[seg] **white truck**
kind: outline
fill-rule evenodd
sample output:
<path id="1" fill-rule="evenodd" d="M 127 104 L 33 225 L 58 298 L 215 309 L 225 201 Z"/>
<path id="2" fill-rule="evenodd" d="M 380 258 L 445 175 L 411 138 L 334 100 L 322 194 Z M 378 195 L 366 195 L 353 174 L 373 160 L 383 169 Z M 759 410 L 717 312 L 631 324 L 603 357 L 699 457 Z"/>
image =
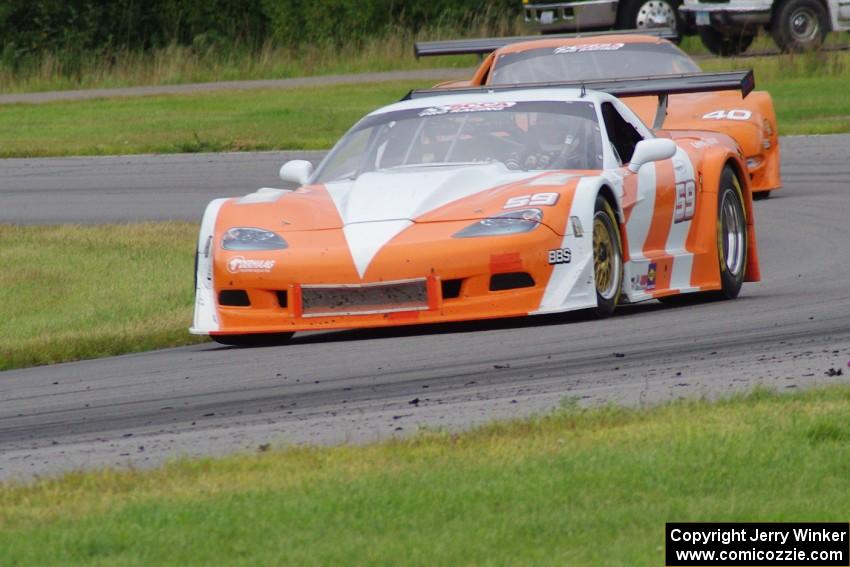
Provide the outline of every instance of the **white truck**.
<path id="1" fill-rule="evenodd" d="M 677 29 L 680 34 L 684 34 L 683 21 L 676 15 L 676 9 L 682 0 L 578 0 L 567 2 L 538 2 L 531 0 L 523 0 L 525 22 L 542 33 L 582 32 L 588 30 L 611 29 L 644 30 L 658 28 Z"/>
<path id="2" fill-rule="evenodd" d="M 696 26 L 703 43 L 712 53 L 723 56 L 737 55 L 748 48 L 760 28 L 766 29 L 772 36 L 777 45 L 784 51 L 800 51 L 819 48 L 829 31 L 850 31 L 850 0 L 685 0 L 679 8 L 679 13 L 688 23 Z"/>

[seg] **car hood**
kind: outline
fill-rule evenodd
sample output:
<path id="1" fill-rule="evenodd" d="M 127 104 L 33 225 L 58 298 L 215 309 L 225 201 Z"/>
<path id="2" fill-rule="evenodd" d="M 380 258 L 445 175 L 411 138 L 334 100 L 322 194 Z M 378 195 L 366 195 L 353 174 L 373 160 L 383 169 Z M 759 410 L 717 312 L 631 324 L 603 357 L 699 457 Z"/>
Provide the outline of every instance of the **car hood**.
<path id="1" fill-rule="evenodd" d="M 232 200 L 222 209 L 219 219 L 220 228 L 236 226 L 257 226 L 283 233 L 297 231 L 338 229 L 368 223 L 387 222 L 432 222 L 482 218 L 492 211 L 495 204 L 499 210 L 509 195 L 528 189 L 551 190 L 540 187 L 540 178 L 552 178 L 552 184 L 563 185 L 564 180 L 581 175 L 561 172 L 523 171 L 510 170 L 500 162 L 476 165 L 428 166 L 365 173 L 354 179 L 305 186 L 294 191 L 267 192 Z"/>
<path id="2" fill-rule="evenodd" d="M 400 220 L 417 221 L 451 203 L 485 192 L 481 197 L 485 201 L 493 197 L 493 192 L 523 185 L 526 181 L 538 176 L 540 172 L 508 170 L 502 163 L 494 162 L 489 164 L 458 166 L 429 166 L 365 173 L 354 180 L 329 183 L 324 186 L 334 202 L 343 224 Z M 457 220 L 447 211 L 448 216 L 439 220 Z M 461 218 L 469 218 L 461 212 Z"/>

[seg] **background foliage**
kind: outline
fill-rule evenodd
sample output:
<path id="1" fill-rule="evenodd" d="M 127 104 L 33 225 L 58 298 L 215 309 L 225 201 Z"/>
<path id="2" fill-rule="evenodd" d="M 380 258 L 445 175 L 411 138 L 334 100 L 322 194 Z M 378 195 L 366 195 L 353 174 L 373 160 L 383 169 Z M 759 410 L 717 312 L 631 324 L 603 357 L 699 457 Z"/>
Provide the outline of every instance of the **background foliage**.
<path id="1" fill-rule="evenodd" d="M 502 18 L 519 13 L 521 5 L 518 0 L 0 0 L 0 36 L 3 64 L 15 64 L 44 52 L 71 54 L 91 50 L 107 53 L 123 50 L 145 50 L 177 45 L 203 49 L 221 49 L 237 46 L 258 48 L 270 42 L 283 47 L 294 47 L 327 43 L 344 48 L 364 39 L 401 30 L 414 31 L 423 26 L 450 22 L 453 27 L 474 21 Z"/>

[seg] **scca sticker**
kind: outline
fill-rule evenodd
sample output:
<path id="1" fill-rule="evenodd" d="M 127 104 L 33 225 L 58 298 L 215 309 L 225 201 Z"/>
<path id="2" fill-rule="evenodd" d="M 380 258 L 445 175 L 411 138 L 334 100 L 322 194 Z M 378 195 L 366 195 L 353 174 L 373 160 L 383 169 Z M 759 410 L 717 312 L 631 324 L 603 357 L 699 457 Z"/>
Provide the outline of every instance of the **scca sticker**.
<path id="1" fill-rule="evenodd" d="M 460 103 L 430 107 L 420 112 L 418 116 L 431 116 L 458 113 L 477 112 L 500 111 L 515 106 L 516 102 L 487 102 L 485 103 Z"/>
<path id="2" fill-rule="evenodd" d="M 277 262 L 274 260 L 269 260 L 247 259 L 241 256 L 237 256 L 228 260 L 227 267 L 228 272 L 233 273 L 258 272 L 270 272 Z"/>
<path id="3" fill-rule="evenodd" d="M 631 277 L 632 289 L 636 291 L 653 291 L 656 287 L 656 276 L 657 272 L 656 263 L 650 263 L 647 269 L 647 273 L 636 277 Z"/>
<path id="4" fill-rule="evenodd" d="M 571 46 L 563 46 L 559 47 L 554 50 L 554 54 L 565 54 L 581 52 L 606 51 L 613 51 L 618 50 L 624 47 L 624 43 L 594 43 L 590 44 L 583 44 Z"/>
<path id="5" fill-rule="evenodd" d="M 568 248 L 562 248 L 558 249 L 548 250 L 548 261 L 549 265 L 566 264 L 571 263 L 571 250 Z"/>

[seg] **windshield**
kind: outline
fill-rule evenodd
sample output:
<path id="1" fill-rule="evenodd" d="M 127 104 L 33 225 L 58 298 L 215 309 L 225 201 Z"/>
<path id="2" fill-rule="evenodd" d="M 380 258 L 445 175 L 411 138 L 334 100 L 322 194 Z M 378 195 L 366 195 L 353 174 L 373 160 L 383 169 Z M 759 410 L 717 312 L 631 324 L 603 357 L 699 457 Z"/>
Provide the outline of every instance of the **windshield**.
<path id="1" fill-rule="evenodd" d="M 699 72 L 698 65 L 674 45 L 667 43 L 620 43 L 588 42 L 587 44 L 569 45 L 503 53 L 497 57 L 488 84 L 507 84 L 588 80 L 652 76 Z"/>
<path id="2" fill-rule="evenodd" d="M 436 97 L 434 106 L 386 113 L 368 116 L 352 128 L 338 143 L 319 167 L 313 181 L 319 183 L 355 178 L 364 173 L 373 171 L 500 162 L 510 169 L 523 170 L 576 169 L 600 169 L 602 162 L 601 137 L 595 107 L 591 102 L 536 101 L 532 102 L 491 101 L 439 105 Z"/>

